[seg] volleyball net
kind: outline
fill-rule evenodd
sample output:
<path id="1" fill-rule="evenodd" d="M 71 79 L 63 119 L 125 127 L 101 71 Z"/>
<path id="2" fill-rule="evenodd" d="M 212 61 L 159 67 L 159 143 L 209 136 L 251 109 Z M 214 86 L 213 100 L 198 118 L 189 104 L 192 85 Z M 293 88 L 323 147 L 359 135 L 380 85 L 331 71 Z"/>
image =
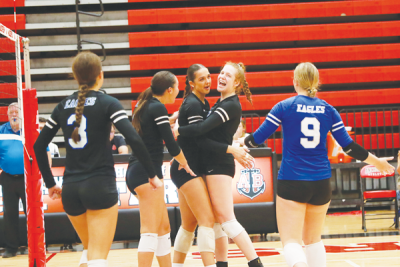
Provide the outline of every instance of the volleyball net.
<path id="1" fill-rule="evenodd" d="M 31 88 L 29 46 L 29 39 L 20 36 L 0 23 L 0 123 L 4 123 L 9 122 L 13 130 L 20 129 L 20 135 L 14 134 L 0 134 L 0 141 L 5 140 L 17 140 L 22 142 L 24 157 L 24 168 L 26 192 L 28 241 L 29 267 L 41 267 L 46 265 L 46 254 L 44 228 L 44 217 L 42 191 L 42 186 L 43 182 L 37 164 L 33 149 L 33 146 L 38 136 L 38 106 L 36 90 Z"/>

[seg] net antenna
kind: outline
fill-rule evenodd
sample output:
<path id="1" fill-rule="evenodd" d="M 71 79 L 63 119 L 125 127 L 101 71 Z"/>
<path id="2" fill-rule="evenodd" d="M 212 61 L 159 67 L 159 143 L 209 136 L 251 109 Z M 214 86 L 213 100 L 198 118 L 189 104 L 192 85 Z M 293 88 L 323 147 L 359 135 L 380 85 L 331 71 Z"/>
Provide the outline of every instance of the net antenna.
<path id="1" fill-rule="evenodd" d="M 12 128 L 16 133 L 20 128 L 20 135 L 14 134 L 0 134 L 0 140 L 20 140 L 24 148 L 24 167 L 26 194 L 26 208 L 28 236 L 29 267 L 41 267 L 46 266 L 46 253 L 44 229 L 44 216 L 42 192 L 43 181 L 37 165 L 36 158 L 33 150 L 33 146 L 39 134 L 38 127 L 38 106 L 36 90 L 31 88 L 29 45 L 29 39 L 20 36 L 0 23 L 0 122 L 9 122 Z M 13 106 L 18 106 L 18 115 L 15 114 Z M 23 50 L 23 60 L 21 60 L 21 50 Z M 24 76 L 25 83 L 21 80 Z"/>

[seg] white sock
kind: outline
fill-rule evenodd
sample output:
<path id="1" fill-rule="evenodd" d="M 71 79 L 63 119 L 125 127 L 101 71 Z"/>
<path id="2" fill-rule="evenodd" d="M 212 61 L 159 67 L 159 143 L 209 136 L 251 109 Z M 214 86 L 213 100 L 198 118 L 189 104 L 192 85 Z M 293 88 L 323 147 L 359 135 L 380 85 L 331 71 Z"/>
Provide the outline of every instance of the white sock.
<path id="1" fill-rule="evenodd" d="M 326 267 L 326 251 L 324 245 L 322 241 L 309 245 L 305 245 L 305 253 L 307 258 L 307 262 L 309 266 L 310 267 Z"/>
<path id="2" fill-rule="evenodd" d="M 284 255 L 284 257 L 289 267 L 293 267 L 296 264 L 300 262 L 306 263 L 307 265 L 307 259 L 305 254 L 301 245 L 297 243 L 289 243 L 285 245 L 283 249 Z"/>
<path id="3" fill-rule="evenodd" d="M 87 254 L 88 251 L 87 250 L 83 250 L 82 253 L 81 260 L 80 258 L 79 266 L 82 264 L 86 264 L 88 263 Z"/>
<path id="4" fill-rule="evenodd" d="M 172 263 L 172 267 L 182 267 L 185 265 L 182 263 Z"/>
<path id="5" fill-rule="evenodd" d="M 206 267 L 216 267 L 216 264 L 211 265 L 205 266 Z"/>
<path id="6" fill-rule="evenodd" d="M 107 267 L 108 265 L 107 260 L 102 259 L 98 259 L 96 260 L 92 260 L 88 261 L 88 267 Z"/>

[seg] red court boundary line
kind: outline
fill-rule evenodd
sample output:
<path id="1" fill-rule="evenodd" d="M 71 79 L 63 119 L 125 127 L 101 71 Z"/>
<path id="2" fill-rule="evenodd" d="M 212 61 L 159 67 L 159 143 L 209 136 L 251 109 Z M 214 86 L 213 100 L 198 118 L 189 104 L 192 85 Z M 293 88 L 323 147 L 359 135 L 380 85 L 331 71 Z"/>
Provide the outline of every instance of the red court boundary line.
<path id="1" fill-rule="evenodd" d="M 52 253 L 48 258 L 47 256 L 46 263 L 50 261 L 57 253 Z"/>

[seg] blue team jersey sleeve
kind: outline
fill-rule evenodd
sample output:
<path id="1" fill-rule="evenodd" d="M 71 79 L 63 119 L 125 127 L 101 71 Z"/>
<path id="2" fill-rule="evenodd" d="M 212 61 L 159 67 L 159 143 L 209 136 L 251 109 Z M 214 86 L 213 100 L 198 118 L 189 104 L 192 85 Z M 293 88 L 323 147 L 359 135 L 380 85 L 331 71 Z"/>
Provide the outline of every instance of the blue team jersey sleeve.
<path id="1" fill-rule="evenodd" d="M 279 103 L 275 105 L 271 111 L 270 111 L 262 125 L 258 128 L 254 134 L 253 133 L 254 140 L 257 144 L 261 144 L 264 143 L 267 138 L 276 131 L 281 124 L 282 122 L 284 110 L 283 104 L 284 103 L 280 102 Z"/>
<path id="2" fill-rule="evenodd" d="M 332 107 L 331 106 L 332 116 L 332 123 L 331 132 L 336 141 L 338 142 L 341 147 L 345 147 L 352 143 L 353 141 L 350 136 L 347 132 L 345 128 L 344 124 L 337 110 Z"/>

